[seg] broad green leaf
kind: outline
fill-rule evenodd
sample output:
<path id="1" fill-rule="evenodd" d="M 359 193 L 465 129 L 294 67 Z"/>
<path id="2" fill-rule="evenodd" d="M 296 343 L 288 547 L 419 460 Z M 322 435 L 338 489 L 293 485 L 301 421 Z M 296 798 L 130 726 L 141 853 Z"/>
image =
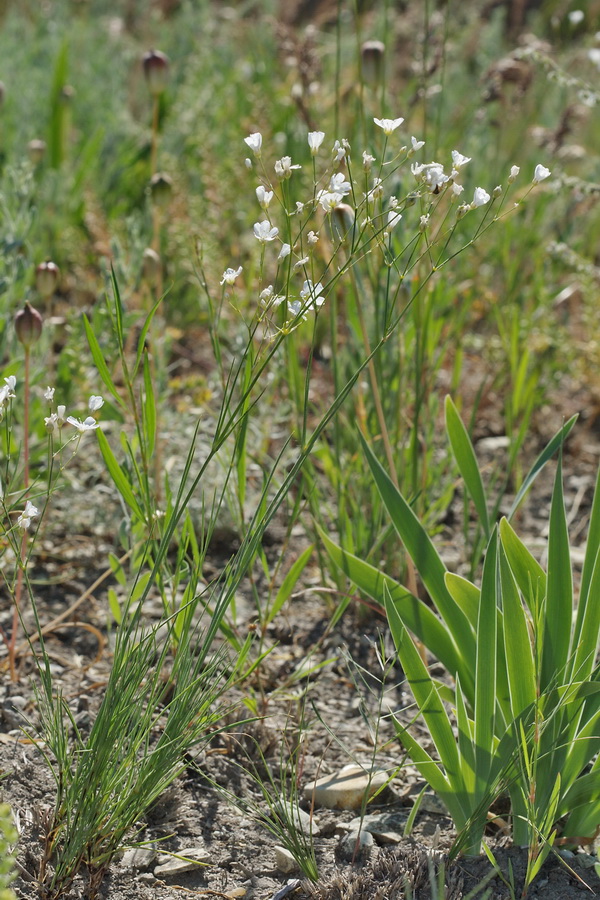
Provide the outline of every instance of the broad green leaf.
<path id="1" fill-rule="evenodd" d="M 122 587 L 126 587 L 126 575 L 120 560 L 114 554 L 109 552 L 108 559 L 110 567 L 117 581 Z"/>
<path id="2" fill-rule="evenodd" d="M 362 591 L 384 607 L 384 591 L 388 591 L 404 624 L 429 650 L 446 668 L 454 678 L 459 673 L 470 703 L 474 703 L 474 682 L 472 669 L 462 659 L 448 631 L 432 610 L 400 584 L 379 570 L 338 547 L 320 528 L 320 536 L 331 559 L 351 580 Z"/>
<path id="3" fill-rule="evenodd" d="M 396 530 L 413 561 L 440 615 L 448 627 L 454 641 L 463 659 L 470 660 L 475 659 L 475 637 L 467 617 L 448 591 L 445 582 L 446 569 L 429 536 L 410 507 L 389 477 L 373 453 L 363 435 L 359 433 L 365 455 L 379 491 Z M 468 691 L 468 678 L 462 682 Z"/>
<path id="4" fill-rule="evenodd" d="M 144 392 L 142 409 L 143 413 L 143 418 L 144 434 L 148 458 L 151 458 L 155 449 L 157 421 L 154 388 L 149 359 L 147 352 L 144 357 L 143 370 Z"/>
<path id="5" fill-rule="evenodd" d="M 310 559 L 314 549 L 314 544 L 310 544 L 293 564 L 284 579 L 278 591 L 272 606 L 268 613 L 267 622 L 271 622 L 278 614 L 290 596 L 300 576 Z"/>
<path id="6" fill-rule="evenodd" d="M 543 600 L 546 594 L 547 580 L 545 572 L 519 538 L 507 519 L 503 518 L 500 523 L 499 530 L 501 540 L 506 556 L 519 588 L 525 599 L 534 619 L 537 617 L 539 603 Z"/>
<path id="7" fill-rule="evenodd" d="M 468 715 L 459 678 L 456 680 L 455 702 L 458 736 L 458 745 L 460 756 L 460 762 L 463 780 L 467 790 L 474 793 L 476 788 L 474 738 L 472 721 Z"/>
<path id="8" fill-rule="evenodd" d="M 122 613 L 120 604 L 115 590 L 110 586 L 107 591 L 109 607 L 116 624 L 120 625 L 122 621 Z"/>
<path id="9" fill-rule="evenodd" d="M 385 606 L 394 642 L 402 667 L 412 691 L 419 710 L 428 728 L 447 777 L 449 784 L 458 786 L 461 778 L 458 751 L 452 728 L 444 705 L 439 697 L 427 668 L 415 646 L 397 611 L 396 605 L 385 591 Z"/>
<path id="10" fill-rule="evenodd" d="M 513 574 L 507 560 L 503 544 L 500 542 L 499 555 L 501 594 L 505 626 L 503 630 L 504 650 L 509 687 L 512 718 L 514 719 L 535 701 L 536 694 L 535 665 L 526 615 Z"/>
<path id="11" fill-rule="evenodd" d="M 135 362 L 131 375 L 132 380 L 136 377 L 142 358 L 146 349 L 146 338 L 155 315 L 164 298 L 164 294 L 153 306 L 146 318 L 142 327 L 139 337 Z"/>
<path id="12" fill-rule="evenodd" d="M 578 414 L 574 414 L 561 428 L 552 438 L 537 458 L 526 476 L 521 487 L 516 496 L 507 517 L 510 522 L 528 491 L 543 468 L 556 451 L 566 439 L 578 418 Z"/>
<path id="13" fill-rule="evenodd" d="M 599 547 L 596 557 L 594 566 L 588 588 L 584 596 L 580 595 L 575 631 L 573 641 L 572 660 L 569 668 L 572 677 L 579 680 L 588 678 L 593 671 L 597 658 L 600 629 L 600 549 Z"/>
<path id="14" fill-rule="evenodd" d="M 475 746 L 475 763 L 477 790 L 479 795 L 483 796 L 488 783 L 492 765 L 493 739 L 495 734 L 497 633 L 497 579 L 498 575 L 497 556 L 497 529 L 494 529 L 487 548 L 482 577 L 482 583 L 477 630 L 477 638 L 474 724 Z"/>
<path id="15" fill-rule="evenodd" d="M 486 498 L 481 475 L 470 437 L 450 396 L 446 395 L 445 403 L 446 429 L 454 456 L 467 491 L 473 502 L 486 538 L 490 536 L 490 525 Z"/>
<path id="16" fill-rule="evenodd" d="M 86 335 L 94 363 L 105 385 L 120 406 L 126 410 L 126 405 L 119 394 L 110 374 L 103 355 L 90 323 L 84 313 L 83 319 Z"/>
<path id="17" fill-rule="evenodd" d="M 476 630 L 480 597 L 480 589 L 467 579 L 453 573 L 447 572 L 445 576 L 445 583 L 451 595 L 466 615 L 474 630 Z"/>
<path id="18" fill-rule="evenodd" d="M 130 485 L 123 471 L 119 465 L 115 457 L 108 441 L 102 431 L 99 428 L 96 432 L 101 452 L 110 475 L 123 499 L 140 520 L 143 521 L 144 517 Z"/>
<path id="19" fill-rule="evenodd" d="M 152 573 L 149 571 L 141 574 L 137 579 L 131 592 L 130 600 L 129 602 L 133 604 L 137 602 L 143 595 L 150 580 Z"/>
<path id="20" fill-rule="evenodd" d="M 562 484 L 562 464 L 559 458 L 555 480 L 551 506 L 548 545 L 548 570 L 545 613 L 543 627 L 541 682 L 541 690 L 555 683 L 557 675 L 561 678 L 568 657 L 572 623 L 573 602 L 569 538 L 564 503 Z"/>

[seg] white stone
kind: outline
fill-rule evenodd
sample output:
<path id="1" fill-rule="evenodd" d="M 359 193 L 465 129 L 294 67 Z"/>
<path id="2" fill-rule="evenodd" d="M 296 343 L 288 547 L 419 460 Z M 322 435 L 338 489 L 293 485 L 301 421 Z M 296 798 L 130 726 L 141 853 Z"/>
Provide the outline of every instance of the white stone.
<path id="1" fill-rule="evenodd" d="M 205 848 L 194 847 L 178 850 L 176 855 L 162 854 L 159 858 L 159 864 L 154 870 L 154 876 L 167 875 L 174 875 L 193 870 L 199 865 L 208 863 L 210 860 L 210 855 Z"/>
<path id="2" fill-rule="evenodd" d="M 351 832 L 341 839 L 339 848 L 341 857 L 345 860 L 350 862 L 354 859 L 359 859 L 363 860 L 370 855 L 374 845 L 374 837 L 370 832 L 366 831 L 359 832 Z"/>
<path id="3" fill-rule="evenodd" d="M 278 845 L 274 848 L 276 868 L 284 874 L 291 874 L 299 871 L 299 867 L 297 862 L 292 853 L 284 847 Z"/>
<path id="4" fill-rule="evenodd" d="M 312 802 L 314 796 L 314 805 L 334 809 L 352 810 L 360 808 L 364 801 L 374 795 L 389 779 L 387 771 L 376 767 L 370 772 L 357 764 L 350 764 L 341 769 L 339 773 L 322 777 L 312 784 L 305 787 L 304 792 L 305 798 Z"/>

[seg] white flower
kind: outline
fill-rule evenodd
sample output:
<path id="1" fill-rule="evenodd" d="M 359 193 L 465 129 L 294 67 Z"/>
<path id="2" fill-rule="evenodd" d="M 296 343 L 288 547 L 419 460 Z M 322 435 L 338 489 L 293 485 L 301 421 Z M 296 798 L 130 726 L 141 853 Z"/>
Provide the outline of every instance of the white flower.
<path id="1" fill-rule="evenodd" d="M 261 153 L 262 141 L 262 137 L 261 133 L 257 132 L 249 135 L 249 136 L 243 139 L 246 144 L 253 152 L 256 157 L 260 157 Z"/>
<path id="2" fill-rule="evenodd" d="M 588 50 L 587 55 L 591 62 L 599 68 L 600 68 L 600 48 L 592 48 Z"/>
<path id="3" fill-rule="evenodd" d="M 28 529 L 31 523 L 31 519 L 39 515 L 39 511 L 28 499 L 24 511 L 20 514 L 17 520 L 17 525 L 24 530 Z"/>
<path id="4" fill-rule="evenodd" d="M 9 376 L 4 379 L 5 384 L 0 387 L 0 410 L 3 410 L 8 404 L 9 400 L 15 399 L 16 395 L 15 393 L 16 381 L 16 376 Z"/>
<path id="5" fill-rule="evenodd" d="M 293 269 L 295 271 L 304 267 L 309 261 L 309 257 L 307 256 L 301 259 L 300 259 L 294 264 Z"/>
<path id="6" fill-rule="evenodd" d="M 489 193 L 484 189 L 480 187 L 475 187 L 473 199 L 470 205 L 471 209 L 474 209 L 483 206 L 489 202 L 491 198 Z"/>
<path id="7" fill-rule="evenodd" d="M 452 192 L 455 196 L 459 196 L 464 190 L 464 186 L 456 182 L 455 181 L 452 185 Z"/>
<path id="8" fill-rule="evenodd" d="M 309 246 L 313 246 L 319 241 L 319 236 L 317 232 L 310 230 L 307 235 L 307 242 Z"/>
<path id="9" fill-rule="evenodd" d="M 426 184 L 432 193 L 438 193 L 441 187 L 450 180 L 450 176 L 446 175 L 442 165 L 436 162 L 426 164 L 413 163 L 411 166 L 411 171 L 416 178 Z"/>
<path id="10" fill-rule="evenodd" d="M 279 262 L 284 259 L 291 254 L 291 245 L 288 243 L 283 243 L 281 249 L 277 258 Z"/>
<path id="11" fill-rule="evenodd" d="M 266 210 L 274 196 L 274 192 L 266 190 L 263 185 L 259 185 L 256 189 L 256 194 L 258 202 L 261 207 Z"/>
<path id="12" fill-rule="evenodd" d="M 585 16 L 584 11 L 580 9 L 576 9 L 569 12 L 568 17 L 569 23 L 573 26 L 580 24 L 584 20 Z"/>
<path id="13" fill-rule="evenodd" d="M 342 141 L 336 140 L 334 143 L 333 150 L 334 162 L 337 163 L 341 162 L 345 157 L 347 152 L 350 148 L 350 145 L 346 138 L 341 140 Z"/>
<path id="14" fill-rule="evenodd" d="M 312 155 L 315 156 L 317 153 L 325 137 L 325 133 L 320 131 L 316 131 L 314 132 L 309 132 L 307 137 L 308 139 L 308 144 Z"/>
<path id="15" fill-rule="evenodd" d="M 365 172 L 369 172 L 371 168 L 372 164 L 375 160 L 375 157 L 370 154 L 366 151 L 363 151 L 362 157 L 363 161 L 363 168 Z"/>
<path id="16" fill-rule="evenodd" d="M 374 118 L 373 120 L 375 124 L 382 128 L 386 136 L 390 136 L 404 121 L 404 118 L 400 117 L 395 119 L 383 118 L 382 119 Z"/>
<path id="17" fill-rule="evenodd" d="M 547 168 L 541 164 L 537 164 L 535 168 L 533 180 L 533 184 L 537 184 L 549 177 L 551 175 L 551 171 Z"/>
<path id="18" fill-rule="evenodd" d="M 48 417 L 44 418 L 45 427 L 47 432 L 52 433 L 54 429 L 57 424 L 57 416 L 55 413 Z"/>
<path id="19" fill-rule="evenodd" d="M 56 423 L 60 429 L 65 423 L 66 419 L 65 413 L 66 413 L 66 405 L 58 405 L 56 415 Z"/>
<path id="20" fill-rule="evenodd" d="M 340 172 L 332 175 L 330 179 L 329 188 L 329 192 L 339 194 L 344 196 L 351 192 L 351 186 L 350 182 L 346 181 L 344 174 Z"/>
<path id="21" fill-rule="evenodd" d="M 277 307 L 284 301 L 285 297 L 281 295 L 276 295 L 272 285 L 269 285 L 261 291 L 259 297 L 261 305 L 265 308 L 272 306 Z"/>
<path id="22" fill-rule="evenodd" d="M 394 211 L 395 210 L 390 210 L 388 213 L 386 230 L 389 232 L 393 229 L 398 225 L 402 218 L 401 214 Z"/>
<path id="23" fill-rule="evenodd" d="M 290 178 L 293 170 L 301 169 L 301 166 L 297 164 L 293 165 L 290 156 L 285 156 L 276 161 L 274 167 L 277 177 L 281 179 L 285 179 Z"/>
<path id="24" fill-rule="evenodd" d="M 244 162 L 247 169 L 252 169 L 252 162 L 250 158 L 245 158 L 245 160 Z"/>
<path id="25" fill-rule="evenodd" d="M 456 150 L 452 150 L 452 157 L 453 167 L 457 170 L 471 161 L 471 158 L 464 156 Z"/>
<path id="26" fill-rule="evenodd" d="M 304 203 L 300 201 L 296 201 L 296 212 L 298 215 L 303 212 L 304 207 Z"/>
<path id="27" fill-rule="evenodd" d="M 55 392 L 55 388 L 53 387 L 48 386 L 44 392 L 43 396 L 44 396 L 45 401 L 46 399 L 49 403 L 53 401 Z"/>
<path id="28" fill-rule="evenodd" d="M 417 151 L 423 147 L 426 142 L 418 140 L 413 136 L 411 136 L 411 148 L 408 153 L 413 153 Z"/>
<path id="29" fill-rule="evenodd" d="M 520 166 L 513 165 L 510 170 L 510 174 L 508 180 L 509 184 L 512 184 L 515 180 L 519 174 L 520 170 Z"/>
<path id="30" fill-rule="evenodd" d="M 419 229 L 421 232 L 425 231 L 428 226 L 429 226 L 430 220 L 430 216 L 428 215 L 422 215 L 420 218 L 419 225 Z"/>
<path id="31" fill-rule="evenodd" d="M 300 293 L 300 297 L 304 303 L 309 303 L 316 308 L 320 308 L 325 301 L 325 297 L 323 294 L 323 287 L 321 283 L 315 285 L 309 280 L 305 280 Z"/>
<path id="32" fill-rule="evenodd" d="M 274 226 L 272 227 L 268 221 L 264 219 L 264 221 L 255 223 L 253 227 L 255 237 L 262 243 L 269 242 L 275 239 L 279 232 L 278 228 Z"/>
<path id="33" fill-rule="evenodd" d="M 94 412 L 100 409 L 104 405 L 104 401 L 103 396 L 91 395 L 89 399 L 88 406 L 90 412 Z"/>
<path id="34" fill-rule="evenodd" d="M 325 212 L 331 212 L 332 210 L 343 202 L 343 195 L 339 193 L 323 190 L 317 192 L 316 199 Z"/>
<path id="35" fill-rule="evenodd" d="M 493 189 L 492 193 L 492 197 L 494 198 L 498 198 L 502 193 L 502 185 L 498 185 Z"/>
<path id="36" fill-rule="evenodd" d="M 291 313 L 293 317 L 297 317 L 300 313 L 302 309 L 302 304 L 300 300 L 292 300 L 288 302 L 288 309 Z M 307 318 L 306 313 L 301 318 L 306 319 Z"/>
<path id="37" fill-rule="evenodd" d="M 382 197 L 383 195 L 382 179 L 377 177 L 373 178 L 373 187 L 367 195 L 367 201 L 373 201 Z"/>
<path id="38" fill-rule="evenodd" d="M 233 285 L 238 276 L 242 273 L 244 267 L 240 266 L 235 270 L 229 266 L 224 272 L 222 278 L 219 285 L 229 284 L 227 285 Z"/>
<path id="39" fill-rule="evenodd" d="M 77 429 L 80 433 L 84 433 L 99 428 L 99 425 L 93 417 L 89 416 L 84 420 L 82 421 L 71 416 L 69 416 L 66 421 Z"/>

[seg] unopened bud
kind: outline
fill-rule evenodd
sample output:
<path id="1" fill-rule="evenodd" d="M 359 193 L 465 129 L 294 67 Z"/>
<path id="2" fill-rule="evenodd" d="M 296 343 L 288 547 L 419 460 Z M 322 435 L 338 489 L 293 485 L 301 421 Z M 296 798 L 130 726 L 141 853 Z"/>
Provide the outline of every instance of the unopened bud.
<path id="1" fill-rule="evenodd" d="M 40 139 L 34 139 L 29 142 L 27 147 L 29 156 L 31 161 L 34 165 L 38 165 L 43 161 L 47 147 L 46 142 Z"/>
<path id="2" fill-rule="evenodd" d="M 341 203 L 334 207 L 331 214 L 331 225 L 332 237 L 334 241 L 343 241 L 347 239 L 348 234 L 352 229 L 354 224 L 355 214 L 353 208 L 347 204 Z"/>
<path id="3" fill-rule="evenodd" d="M 19 342 L 28 348 L 39 339 L 41 334 L 43 321 L 41 316 L 27 301 L 23 309 L 17 312 L 14 319 L 15 331 Z"/>
<path id="4" fill-rule="evenodd" d="M 156 283 L 161 271 L 161 261 L 157 252 L 151 248 L 146 248 L 143 253 L 142 266 L 142 276 L 145 281 L 152 284 Z"/>
<path id="5" fill-rule="evenodd" d="M 493 189 L 492 193 L 492 197 L 494 198 L 498 198 L 502 193 L 502 185 L 498 185 Z"/>
<path id="6" fill-rule="evenodd" d="M 60 276 L 60 271 L 57 265 L 51 261 L 47 261 L 39 264 L 36 269 L 36 288 L 41 297 L 47 298 L 53 295 L 56 289 Z"/>
<path id="7" fill-rule="evenodd" d="M 168 81 L 170 63 L 169 59 L 164 53 L 152 49 L 144 55 L 142 62 L 144 72 L 150 93 L 155 97 L 160 95 L 165 91 Z"/>
<path id="8" fill-rule="evenodd" d="M 374 40 L 364 42 L 361 48 L 361 64 L 363 80 L 367 85 L 376 86 L 382 81 L 383 74 L 385 51 L 385 45 L 380 41 Z"/>
<path id="9" fill-rule="evenodd" d="M 150 190 L 153 202 L 158 206 L 163 207 L 167 205 L 170 199 L 172 191 L 172 181 L 170 177 L 163 173 L 156 173 L 152 178 L 150 182 Z"/>

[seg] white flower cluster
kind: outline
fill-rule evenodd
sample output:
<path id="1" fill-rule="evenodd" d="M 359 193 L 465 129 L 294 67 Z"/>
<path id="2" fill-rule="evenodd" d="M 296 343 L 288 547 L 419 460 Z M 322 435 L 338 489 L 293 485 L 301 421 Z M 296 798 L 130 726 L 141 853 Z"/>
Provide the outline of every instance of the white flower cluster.
<path id="1" fill-rule="evenodd" d="M 15 399 L 16 377 L 14 376 L 9 376 L 4 379 L 4 385 L 0 386 L 0 422 L 4 416 L 4 414 L 12 399 Z"/>
<path id="2" fill-rule="evenodd" d="M 293 218 L 306 211 L 327 217 L 328 227 L 341 247 L 349 234 L 371 234 L 387 254 L 392 252 L 392 231 L 405 231 L 406 210 L 421 201 L 414 228 L 429 243 L 436 240 L 434 213 L 437 195 L 446 195 L 451 202 L 465 192 L 460 176 L 472 159 L 456 149 L 452 151 L 450 166 L 437 161 L 425 162 L 413 161 L 409 166 L 417 186 L 402 199 L 390 197 L 385 205 L 385 189 L 390 161 L 383 161 L 372 175 L 376 157 L 366 150 L 362 152 L 362 169 L 366 180 L 362 194 L 357 193 L 357 182 L 351 178 L 351 148 L 347 139 L 337 140 L 333 144 L 329 171 L 319 179 L 316 170 L 316 160 L 325 140 L 324 131 L 311 131 L 306 135 L 315 179 L 313 197 L 307 202 L 295 201 L 295 208 L 285 209 L 286 188 L 282 188 L 278 200 L 286 217 L 286 233 Z M 262 245 L 261 270 L 266 258 L 266 246 L 274 242 L 281 245 L 275 261 L 280 268 L 284 263 L 283 278 L 301 271 L 305 278 L 302 288 L 296 292 L 288 286 L 278 293 L 271 283 L 260 292 L 259 301 L 265 313 L 283 305 L 288 316 L 283 328 L 289 331 L 290 324 L 306 318 L 309 311 L 317 312 L 325 301 L 325 287 L 314 275 L 315 251 L 320 236 L 309 220 L 303 221 L 296 238 L 283 241 L 279 228 L 273 221 L 270 210 L 276 189 L 262 161 L 263 137 L 256 131 L 243 140 L 252 152 L 262 173 L 262 183 L 255 188 L 258 204 L 266 216 L 253 224 L 254 237 Z M 455 208 L 454 224 L 470 211 L 484 207 L 504 195 L 502 186 L 498 185 L 491 190 L 477 185 L 473 190 L 472 200 Z M 280 183 L 289 179 L 303 167 L 284 155 L 274 163 L 275 174 Z M 385 133 L 385 147 L 404 123 L 404 118 L 373 118 L 374 124 Z M 409 144 L 400 147 L 392 161 L 406 162 L 424 147 L 425 142 L 412 135 Z M 224 270 L 221 285 L 233 285 L 242 272 L 241 266 Z M 530 186 L 537 185 L 552 174 L 545 166 L 537 164 Z M 507 181 L 510 186 L 521 172 L 518 166 L 512 166 Z M 248 158 L 245 164 L 253 170 L 254 164 Z M 341 271 L 328 266 L 330 273 Z"/>
<path id="3" fill-rule="evenodd" d="M 72 416 L 66 416 L 66 405 L 57 405 L 56 411 L 44 419 L 45 426 L 47 432 L 53 433 L 56 427 L 60 430 L 66 423 L 71 425 L 81 434 L 97 429 L 99 425 L 95 418 L 91 415 L 87 416 L 83 421 Z M 88 402 L 88 409 L 90 413 L 98 412 L 104 404 L 104 399 L 98 395 L 91 395 Z M 44 393 L 44 398 L 52 403 L 54 396 L 54 388 L 48 387 Z"/>

